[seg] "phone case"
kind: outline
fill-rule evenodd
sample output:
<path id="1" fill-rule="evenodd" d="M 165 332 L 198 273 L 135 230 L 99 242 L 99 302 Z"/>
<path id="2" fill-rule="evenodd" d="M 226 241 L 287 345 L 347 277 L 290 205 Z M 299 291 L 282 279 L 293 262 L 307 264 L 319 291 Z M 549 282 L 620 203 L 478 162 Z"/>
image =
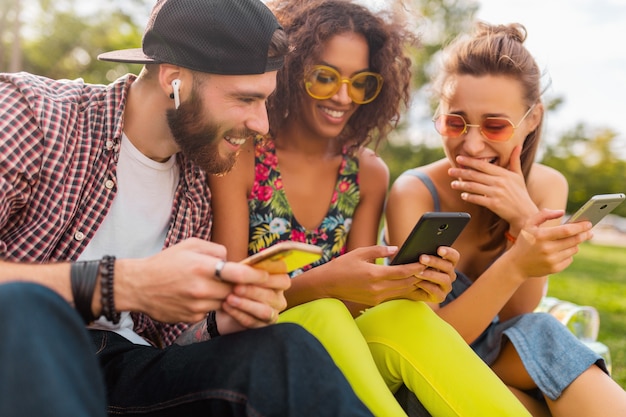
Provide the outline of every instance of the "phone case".
<path id="1" fill-rule="evenodd" d="M 622 203 L 626 197 L 624 193 L 618 193 L 614 194 L 608 194 L 594 195 L 578 210 L 566 221 L 569 223 L 586 220 L 591 222 L 594 226 L 608 214 L 615 209 L 618 205 Z"/>
<path id="2" fill-rule="evenodd" d="M 439 246 L 451 246 L 464 228 L 470 220 L 470 214 L 463 212 L 427 212 L 420 218 L 408 237 L 392 261 L 392 265 L 418 262 L 420 255 L 425 254 L 438 256 L 436 252 Z"/>
<path id="3" fill-rule="evenodd" d="M 243 263 L 259 269 L 265 270 L 272 274 L 288 273 L 317 261 L 322 258 L 322 249 L 317 246 L 299 242 L 281 242 L 249 257 L 241 261 Z"/>

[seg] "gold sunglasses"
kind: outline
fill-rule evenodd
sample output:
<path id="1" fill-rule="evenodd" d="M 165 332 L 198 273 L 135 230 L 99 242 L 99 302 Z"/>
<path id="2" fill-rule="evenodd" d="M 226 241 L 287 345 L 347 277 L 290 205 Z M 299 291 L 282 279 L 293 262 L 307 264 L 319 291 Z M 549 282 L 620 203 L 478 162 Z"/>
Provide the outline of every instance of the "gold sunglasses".
<path id="1" fill-rule="evenodd" d="M 383 79 L 382 75 L 372 72 L 360 72 L 349 78 L 342 78 L 340 73 L 332 67 L 322 65 L 318 65 L 311 68 L 305 75 L 304 82 L 307 93 L 313 98 L 319 100 L 324 100 L 333 97 L 341 88 L 345 82 L 348 86 L 348 94 L 352 101 L 358 104 L 365 104 L 373 101 L 379 94 L 382 88 L 383 83 Z"/>
<path id="2" fill-rule="evenodd" d="M 451 138 L 456 138 L 467 133 L 469 127 L 478 127 L 481 134 L 488 140 L 498 142 L 505 142 L 512 138 L 515 130 L 526 118 L 535 106 L 534 103 L 527 111 L 517 125 L 507 118 L 501 117 L 487 117 L 479 124 L 468 124 L 461 115 L 453 114 L 440 114 L 433 119 L 437 132 L 443 136 Z"/>

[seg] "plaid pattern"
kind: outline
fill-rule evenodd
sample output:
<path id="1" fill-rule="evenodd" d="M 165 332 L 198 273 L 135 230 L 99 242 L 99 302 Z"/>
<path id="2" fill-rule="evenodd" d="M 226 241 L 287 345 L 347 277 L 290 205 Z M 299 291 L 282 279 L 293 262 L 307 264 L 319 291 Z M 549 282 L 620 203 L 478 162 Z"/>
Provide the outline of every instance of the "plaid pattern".
<path id="1" fill-rule="evenodd" d="M 53 80 L 25 73 L 0 74 L 0 220 L 0 260 L 40 263 L 75 260 L 87 245 L 106 215 L 116 194 L 116 168 L 123 125 L 122 117 L 129 88 L 136 77 L 128 74 L 108 86 L 86 84 L 79 80 Z M 206 184 L 206 173 L 179 154 L 177 160 L 181 167 L 181 180 L 174 197 L 170 227 L 165 242 L 165 248 L 189 237 L 210 238 L 210 194 Z M 136 332 L 158 346 L 170 345 L 188 326 L 182 323 L 171 325 L 156 322 L 141 314 L 133 314 Z"/>

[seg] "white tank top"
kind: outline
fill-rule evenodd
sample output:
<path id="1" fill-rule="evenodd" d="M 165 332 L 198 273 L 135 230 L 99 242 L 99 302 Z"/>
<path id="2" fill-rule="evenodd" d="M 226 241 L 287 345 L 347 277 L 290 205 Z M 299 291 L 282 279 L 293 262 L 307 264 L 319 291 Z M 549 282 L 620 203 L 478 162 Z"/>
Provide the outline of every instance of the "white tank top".
<path id="1" fill-rule="evenodd" d="M 105 255 L 113 255 L 119 258 L 140 258 L 150 256 L 162 250 L 170 222 L 174 195 L 179 181 L 179 169 L 174 155 L 164 163 L 157 162 L 147 157 L 138 150 L 124 134 L 122 138 L 117 170 L 117 192 L 110 210 L 94 236 L 80 256 L 78 260 L 91 260 L 98 259 Z M 102 317 L 90 327 L 114 331 L 135 343 L 149 344 L 133 331 L 133 322 L 128 312 L 123 312 L 117 326 Z"/>

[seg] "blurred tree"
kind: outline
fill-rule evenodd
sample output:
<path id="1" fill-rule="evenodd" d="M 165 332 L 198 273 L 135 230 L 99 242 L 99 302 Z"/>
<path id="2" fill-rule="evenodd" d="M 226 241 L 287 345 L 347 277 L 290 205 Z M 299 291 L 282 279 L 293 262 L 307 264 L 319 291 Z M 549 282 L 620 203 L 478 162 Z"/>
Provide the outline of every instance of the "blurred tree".
<path id="1" fill-rule="evenodd" d="M 436 138 L 433 142 L 434 132 L 430 119 L 435 106 L 429 95 L 429 80 L 433 77 L 439 53 L 443 46 L 449 42 L 460 33 L 468 31 L 473 24 L 475 14 L 478 9 L 478 2 L 470 0 L 392 0 L 384 2 L 385 7 L 407 11 L 412 20 L 407 22 L 414 30 L 419 37 L 419 46 L 409 51 L 414 63 L 413 70 L 413 99 L 412 108 L 401 119 L 398 128 L 389 140 L 379 146 L 377 151 L 390 168 L 390 184 L 405 170 L 426 164 L 442 158 L 444 154 Z"/>
<path id="2" fill-rule="evenodd" d="M 134 21 L 140 7 L 144 10 L 151 1 L 143 0 L 115 0 L 102 5 L 71 0 L 0 0 L 1 7 L 0 12 L 0 70 L 13 72 L 22 70 L 54 78 L 83 78 L 86 82 L 106 83 L 127 72 L 136 72 L 142 67 L 138 65 L 122 65 L 100 62 L 95 58 L 99 53 L 110 50 L 136 47 L 141 44 L 141 25 Z M 21 44 L 20 57 L 10 53 L 16 43 Z M 144 13 L 146 20 L 149 10 Z"/>
<path id="3" fill-rule="evenodd" d="M 387 163 L 390 173 L 390 184 L 404 171 L 415 167 L 422 166 L 440 159 L 445 156 L 442 148 L 429 146 L 425 144 L 414 144 L 408 143 L 394 144 L 387 142 L 380 145 L 378 152 L 379 156 Z"/>
<path id="4" fill-rule="evenodd" d="M 20 69 L 22 62 L 21 47 L 20 40 L 21 22 L 18 17 L 21 11 L 21 4 L 20 0 L 0 0 L 0 69 L 5 68 L 9 71 L 15 72 Z"/>
<path id="5" fill-rule="evenodd" d="M 435 60 L 443 46 L 449 42 L 460 33 L 468 31 L 473 24 L 475 14 L 479 7 L 478 2 L 470 0 L 408 0 L 408 5 L 403 6 L 416 11 L 416 27 L 421 36 L 421 46 L 414 51 L 415 64 L 414 73 L 415 85 L 421 89 L 428 85 L 435 69 Z M 402 3 L 402 0 L 394 1 Z"/>
<path id="6" fill-rule="evenodd" d="M 558 170 L 564 174 L 570 186 L 567 207 L 567 211 L 571 213 L 579 207 L 590 197 L 595 194 L 618 193 L 626 193 L 626 161 L 620 158 L 616 148 L 617 133 L 606 129 L 591 129 L 580 123 L 561 137 L 557 143 L 545 146 L 545 151 L 541 162 Z M 620 204 L 613 213 L 622 216 L 626 216 L 626 206 Z"/>

